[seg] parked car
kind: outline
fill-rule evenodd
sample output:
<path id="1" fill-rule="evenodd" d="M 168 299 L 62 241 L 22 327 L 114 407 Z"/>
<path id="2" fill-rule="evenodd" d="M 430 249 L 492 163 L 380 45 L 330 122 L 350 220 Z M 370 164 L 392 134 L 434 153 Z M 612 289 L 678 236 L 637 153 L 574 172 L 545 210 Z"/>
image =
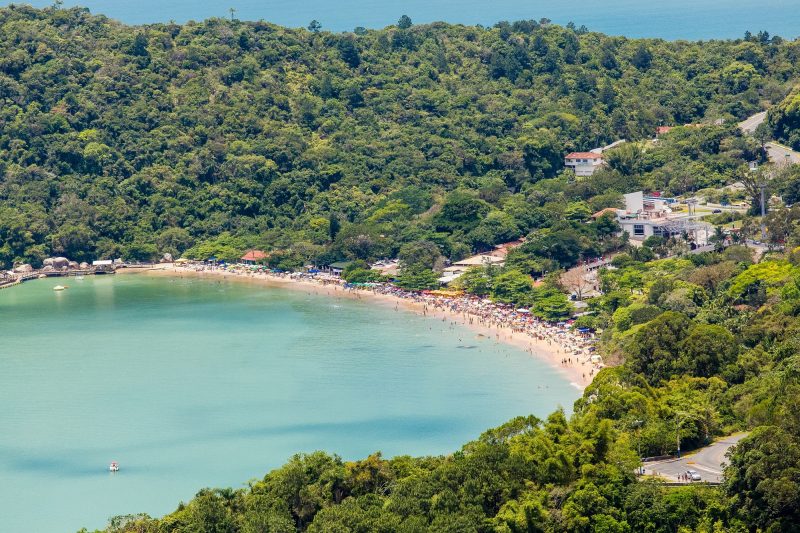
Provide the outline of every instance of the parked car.
<path id="1" fill-rule="evenodd" d="M 689 470 L 688 469 L 687 474 L 692 481 L 701 481 L 701 477 L 696 470 Z"/>
<path id="2" fill-rule="evenodd" d="M 713 214 L 717 214 L 722 212 L 722 210 L 718 208 L 714 209 L 712 211 Z"/>

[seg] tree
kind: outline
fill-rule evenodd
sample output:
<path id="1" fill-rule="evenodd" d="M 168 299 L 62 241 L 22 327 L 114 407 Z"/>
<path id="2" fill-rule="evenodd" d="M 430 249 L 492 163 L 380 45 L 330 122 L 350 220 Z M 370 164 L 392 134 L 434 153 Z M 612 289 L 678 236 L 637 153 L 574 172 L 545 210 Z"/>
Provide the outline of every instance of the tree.
<path id="1" fill-rule="evenodd" d="M 414 241 L 403 245 L 398 253 L 398 258 L 404 268 L 417 267 L 417 266 L 432 270 L 441 270 L 443 257 L 438 246 L 434 243 L 430 241 Z"/>
<path id="2" fill-rule="evenodd" d="M 438 275 L 436 272 L 418 265 L 408 268 L 403 268 L 395 283 L 398 287 L 409 290 L 418 291 L 435 289 L 439 288 Z"/>
<path id="3" fill-rule="evenodd" d="M 645 44 L 640 44 L 637 48 L 631 60 L 631 62 L 637 69 L 642 70 L 646 70 L 650 68 L 652 60 L 652 54 L 649 49 Z"/>
<path id="4" fill-rule="evenodd" d="M 406 15 L 402 15 L 398 21 L 397 26 L 400 30 L 405 30 L 411 27 L 413 23 L 412 22 L 410 18 Z"/>
<path id="5" fill-rule="evenodd" d="M 520 140 L 525 164 L 533 181 L 537 181 L 553 177 L 563 165 L 563 154 L 561 145 L 554 133 L 549 130 L 542 128 L 527 135 Z"/>
<path id="6" fill-rule="evenodd" d="M 582 300 L 585 291 L 592 289 L 593 285 L 588 278 L 589 274 L 585 268 L 579 266 L 565 271 L 560 278 L 560 282 L 569 294 L 574 294 L 577 300 Z"/>
<path id="7" fill-rule="evenodd" d="M 490 207 L 486 202 L 465 191 L 456 190 L 449 194 L 442 206 L 440 212 L 436 215 L 435 220 L 438 229 L 446 231 L 459 231 L 468 232 L 475 228 L 489 211 Z"/>
<path id="8" fill-rule="evenodd" d="M 322 26 L 320 22 L 316 20 L 312 20 L 309 24 L 307 28 L 310 32 L 314 33 L 318 33 L 322 28 Z"/>
<path id="9" fill-rule="evenodd" d="M 565 295 L 555 287 L 549 286 L 538 287 L 533 290 L 530 300 L 530 308 L 533 315 L 548 321 L 554 322 L 566 319 L 572 314 L 572 306 Z"/>
<path id="10" fill-rule="evenodd" d="M 357 48 L 354 40 L 350 38 L 344 37 L 339 41 L 338 48 L 343 61 L 348 64 L 351 68 L 355 68 L 359 66 L 361 61 L 360 55 Z"/>
<path id="11" fill-rule="evenodd" d="M 508 270 L 496 276 L 493 280 L 491 294 L 493 299 L 503 303 L 522 305 L 527 305 L 530 301 L 530 297 L 533 291 L 533 281 L 528 275 L 516 270 Z"/>
<path id="12" fill-rule="evenodd" d="M 763 531 L 793 531 L 800 522 L 800 446 L 797 439 L 780 427 L 765 426 L 755 429 L 750 435 L 739 442 L 729 455 L 729 464 L 725 469 L 724 490 L 732 502 L 732 510 L 747 523 Z"/>
<path id="13" fill-rule="evenodd" d="M 686 336 L 691 322 L 689 318 L 682 314 L 671 311 L 667 311 L 642 327 L 634 336 L 627 350 L 626 365 L 632 370 L 644 376 L 652 384 L 656 384 L 671 377 L 676 371 L 676 364 L 678 359 L 679 347 Z"/>
<path id="14" fill-rule="evenodd" d="M 680 361 L 678 365 L 681 372 L 700 377 L 710 377 L 720 373 L 724 366 L 735 362 L 738 351 L 736 339 L 726 328 L 718 325 L 699 324 L 694 326 L 687 337 L 680 344 Z"/>

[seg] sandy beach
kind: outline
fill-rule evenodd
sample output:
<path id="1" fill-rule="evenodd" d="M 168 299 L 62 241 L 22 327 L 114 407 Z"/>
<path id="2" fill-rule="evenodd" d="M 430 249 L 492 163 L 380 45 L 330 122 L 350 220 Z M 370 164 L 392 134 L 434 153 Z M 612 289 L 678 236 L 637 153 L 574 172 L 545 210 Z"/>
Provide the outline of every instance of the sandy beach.
<path id="1" fill-rule="evenodd" d="M 338 283 L 276 275 L 262 272 L 234 271 L 219 269 L 197 269 L 169 264 L 164 264 L 146 269 L 121 269 L 118 273 L 128 274 L 139 273 L 153 276 L 206 278 L 295 290 L 336 298 L 367 299 L 378 304 L 417 313 L 433 320 L 444 321 L 465 326 L 475 332 L 480 338 L 491 339 L 518 347 L 545 362 L 565 375 L 572 385 L 581 391 L 589 384 L 599 367 L 584 356 L 578 356 L 569 341 L 566 332 L 543 330 L 535 336 L 530 332 L 515 328 L 498 321 L 484 319 L 467 311 L 459 312 L 425 302 L 377 292 L 366 288 L 346 288 Z"/>

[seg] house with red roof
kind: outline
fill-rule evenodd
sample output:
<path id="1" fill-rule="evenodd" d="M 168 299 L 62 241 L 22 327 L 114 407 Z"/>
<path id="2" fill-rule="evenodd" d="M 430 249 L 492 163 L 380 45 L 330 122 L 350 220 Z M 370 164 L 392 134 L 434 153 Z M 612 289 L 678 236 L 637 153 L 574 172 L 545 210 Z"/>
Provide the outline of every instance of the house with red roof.
<path id="1" fill-rule="evenodd" d="M 593 152 L 574 152 L 565 156 L 565 167 L 573 169 L 577 177 L 591 176 L 597 169 L 603 165 L 604 161 L 602 154 Z"/>

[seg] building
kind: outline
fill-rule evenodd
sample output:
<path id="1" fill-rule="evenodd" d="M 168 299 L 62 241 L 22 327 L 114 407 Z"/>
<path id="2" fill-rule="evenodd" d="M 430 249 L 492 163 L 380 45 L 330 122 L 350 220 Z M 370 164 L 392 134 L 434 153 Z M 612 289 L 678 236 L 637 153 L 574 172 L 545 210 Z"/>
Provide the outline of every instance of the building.
<path id="1" fill-rule="evenodd" d="M 340 261 L 332 263 L 321 269 L 324 272 L 326 272 L 338 277 L 341 276 L 342 272 L 353 262 L 351 261 Z"/>
<path id="2" fill-rule="evenodd" d="M 370 266 L 371 270 L 375 270 L 381 273 L 381 275 L 389 277 L 391 279 L 396 279 L 399 275 L 400 269 L 400 265 L 399 260 L 395 259 L 390 260 L 384 260 L 374 263 Z"/>
<path id="3" fill-rule="evenodd" d="M 593 175 L 595 171 L 603 165 L 604 161 L 602 154 L 591 152 L 575 152 L 568 154 L 565 158 L 565 166 L 572 169 L 577 177 L 584 177 Z"/>
<path id="4" fill-rule="evenodd" d="M 672 199 L 655 196 L 645 197 L 642 191 L 624 194 L 625 208 L 617 211 L 617 220 L 622 230 L 634 241 L 642 241 L 652 236 L 658 236 L 666 238 L 687 234 L 696 245 L 704 245 L 708 243 L 708 238 L 713 232 L 710 225 L 701 221 L 699 217 L 695 215 L 691 205 L 688 214 L 675 214 L 670 207 Z"/>
<path id="5" fill-rule="evenodd" d="M 479 254 L 458 261 L 443 270 L 442 275 L 439 279 L 439 282 L 446 285 L 463 275 L 469 268 L 492 265 L 502 267 L 505 263 L 505 257 L 507 253 L 507 248 L 505 248 L 503 253 L 496 250 L 489 254 Z"/>
<path id="6" fill-rule="evenodd" d="M 240 259 L 242 263 L 249 264 L 255 264 L 259 262 L 263 262 L 268 256 L 265 252 L 258 250 L 251 249 L 246 252 Z"/>
<path id="7" fill-rule="evenodd" d="M 662 135 L 669 133 L 673 128 L 673 126 L 660 126 L 656 128 L 656 138 L 658 138 Z"/>

